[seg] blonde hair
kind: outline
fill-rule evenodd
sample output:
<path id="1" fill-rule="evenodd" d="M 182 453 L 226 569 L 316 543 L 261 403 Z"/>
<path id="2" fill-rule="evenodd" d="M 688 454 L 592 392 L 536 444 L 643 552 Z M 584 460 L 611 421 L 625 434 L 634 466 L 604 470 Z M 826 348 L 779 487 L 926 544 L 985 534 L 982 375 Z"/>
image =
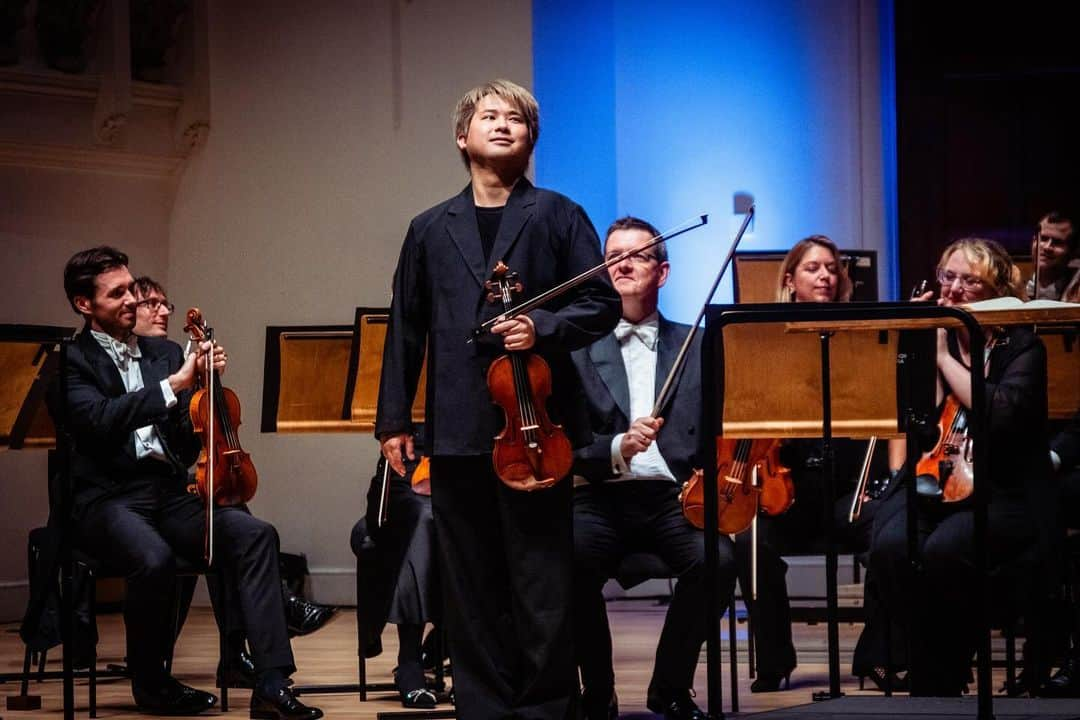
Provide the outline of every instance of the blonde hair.
<path id="1" fill-rule="evenodd" d="M 1009 295 L 1022 298 L 1023 286 L 1021 272 L 1012 260 L 1007 251 L 996 241 L 974 237 L 969 237 L 954 241 L 944 251 L 937 266 L 938 273 L 942 272 L 950 257 L 956 252 L 962 252 L 976 275 L 993 291 L 996 297 Z"/>
<path id="2" fill-rule="evenodd" d="M 539 117 L 539 106 L 534 96 L 525 88 L 511 81 L 503 79 L 496 79 L 471 89 L 460 99 L 455 107 L 452 119 L 455 139 L 467 135 L 477 104 L 487 95 L 495 95 L 514 107 L 522 114 L 528 128 L 531 144 L 534 148 L 540 134 Z M 470 167 L 470 161 L 467 153 L 463 148 L 460 152 L 466 167 Z"/>
<path id="3" fill-rule="evenodd" d="M 786 280 L 788 275 L 794 276 L 796 269 L 804 256 L 812 247 L 817 246 L 827 249 L 832 255 L 837 265 L 837 289 L 834 301 L 845 302 L 850 300 L 853 289 L 852 283 L 848 275 L 846 265 L 842 260 L 839 250 L 831 239 L 823 235 L 812 235 L 799 241 L 789 250 L 780 267 L 777 280 L 776 302 L 795 302 L 794 293 L 787 288 Z"/>

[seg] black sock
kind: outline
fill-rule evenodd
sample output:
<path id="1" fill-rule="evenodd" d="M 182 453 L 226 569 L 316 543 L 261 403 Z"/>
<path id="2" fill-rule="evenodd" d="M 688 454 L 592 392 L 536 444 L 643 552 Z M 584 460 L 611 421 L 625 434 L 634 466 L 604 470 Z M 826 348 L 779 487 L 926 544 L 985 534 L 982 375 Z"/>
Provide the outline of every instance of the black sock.
<path id="1" fill-rule="evenodd" d="M 261 694 L 268 697 L 276 696 L 279 690 L 287 686 L 287 678 L 280 668 L 271 668 L 266 670 L 260 671 L 258 678 L 258 689 Z"/>
<path id="2" fill-rule="evenodd" d="M 421 661 L 421 645 L 423 626 L 418 624 L 398 624 L 397 631 L 399 640 L 398 663 L 396 682 L 399 689 L 405 691 L 425 688 L 425 681 Z"/>

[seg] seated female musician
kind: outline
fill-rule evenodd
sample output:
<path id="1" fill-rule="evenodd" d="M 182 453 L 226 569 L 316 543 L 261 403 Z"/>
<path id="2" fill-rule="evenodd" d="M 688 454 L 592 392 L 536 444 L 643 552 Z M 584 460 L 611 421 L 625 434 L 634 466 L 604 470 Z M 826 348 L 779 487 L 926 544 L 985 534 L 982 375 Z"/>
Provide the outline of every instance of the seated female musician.
<path id="1" fill-rule="evenodd" d="M 777 691 L 796 666 L 796 652 L 792 640 L 790 607 L 785 578 L 787 566 L 780 554 L 787 549 L 802 548 L 823 535 L 823 486 L 821 440 L 787 440 L 781 449 L 781 461 L 791 469 L 797 500 L 786 513 L 774 517 L 758 515 L 758 585 L 755 600 L 747 600 L 757 652 L 757 677 L 750 687 L 753 692 Z M 797 242 L 786 255 L 778 274 L 776 299 L 780 302 L 836 302 L 850 300 L 852 286 L 836 245 L 826 236 L 814 235 Z M 852 495 L 837 500 L 836 522 L 841 542 L 863 550 L 868 546 L 872 506 L 867 505 L 856 524 L 849 523 L 847 517 Z M 856 478 L 866 445 L 837 438 L 833 444 L 837 476 L 843 489 Z M 741 593 L 744 599 L 751 599 L 751 533 L 747 531 L 736 536 L 736 552 Z"/>
<path id="2" fill-rule="evenodd" d="M 921 496 L 916 511 L 918 520 L 917 539 L 923 570 L 917 577 L 909 560 L 907 546 L 907 485 L 915 474 L 906 468 L 883 499 L 875 520 L 869 565 L 881 588 L 881 597 L 892 618 L 911 639 L 910 678 L 912 695 L 959 695 L 965 688 L 978 636 L 977 614 L 972 608 L 977 585 L 974 565 L 973 512 L 969 503 L 944 503 L 935 498 Z M 1040 340 L 1026 327 L 986 329 L 986 442 L 993 448 L 991 462 L 984 471 L 976 467 L 977 482 L 990 483 L 987 549 L 991 569 L 1016 557 L 1038 540 L 1034 508 L 1041 502 L 1050 472 L 1047 438 L 1046 352 Z M 1020 274 L 1003 249 L 994 241 L 970 238 L 954 242 L 944 251 L 937 269 L 941 305 L 951 306 L 1020 293 Z M 938 373 L 937 398 L 940 405 L 951 394 L 965 410 L 971 408 L 970 339 L 965 330 L 938 330 Z"/>
<path id="3" fill-rule="evenodd" d="M 422 635 L 426 624 L 437 622 L 441 604 L 436 562 L 437 552 L 429 485 L 412 485 L 423 451 L 423 426 L 418 426 L 415 441 L 416 461 L 406 461 L 407 474 L 403 477 L 390 470 L 386 475 L 389 485 L 386 508 L 380 523 L 385 459 L 380 458 L 368 492 L 366 517 L 353 530 L 353 550 L 358 554 L 363 532 L 362 523 L 366 523 L 366 533 L 374 540 L 378 562 L 377 583 L 367 589 L 374 594 L 373 603 L 380 611 L 372 630 L 380 634 L 385 622 L 396 624 L 399 643 L 398 658 L 395 680 L 403 706 L 410 708 L 434 708 L 437 700 L 435 693 L 426 686 L 422 656 Z"/>

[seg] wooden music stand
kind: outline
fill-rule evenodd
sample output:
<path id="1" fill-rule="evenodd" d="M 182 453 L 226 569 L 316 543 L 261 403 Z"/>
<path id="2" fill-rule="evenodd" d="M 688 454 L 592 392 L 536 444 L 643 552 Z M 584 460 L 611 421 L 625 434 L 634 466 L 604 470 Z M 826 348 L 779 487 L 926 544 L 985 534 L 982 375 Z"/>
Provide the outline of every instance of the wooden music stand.
<path id="1" fill-rule="evenodd" d="M 346 402 L 342 415 L 367 432 L 374 431 L 384 348 L 389 319 L 389 310 L 385 308 L 357 308 L 354 325 L 353 343 L 349 361 L 349 383 L 345 390 Z M 412 410 L 412 420 L 421 424 L 424 420 L 424 406 L 426 395 L 427 362 L 425 356 Z"/>
<path id="2" fill-rule="evenodd" d="M 843 436 L 897 435 L 903 416 L 913 414 L 913 408 L 898 408 L 897 333 L 893 331 L 963 324 L 974 337 L 982 337 L 977 322 L 964 311 L 921 303 L 771 304 L 708 307 L 703 348 L 704 437 L 822 437 L 824 458 L 827 610 L 829 655 L 829 692 L 814 699 L 840 697 L 839 674 L 836 541 L 831 515 L 835 496 L 835 464 L 831 445 L 834 429 Z M 714 608 L 721 607 L 716 586 L 717 561 L 717 489 L 715 483 L 706 483 L 705 519 L 708 687 L 709 698 L 719 697 L 719 619 Z M 976 565 L 985 586 L 986 491 L 976 484 Z M 989 632 L 979 648 L 979 717 L 990 717 Z M 990 449 L 982 441 L 981 411 L 971 413 L 976 466 L 983 466 Z M 983 407 L 986 383 L 981 373 L 972 372 L 973 408 Z M 907 357 L 906 372 L 934 362 L 934 352 L 926 352 L 919 362 Z M 704 450 L 706 477 L 715 477 L 715 451 Z M 972 367 L 982 368 L 982 346 L 973 346 Z M 768 380 L 761 378 L 762 358 L 768 358 Z M 916 442 L 909 436 L 909 458 Z"/>
<path id="3" fill-rule="evenodd" d="M 353 325 L 285 326 L 267 326 L 263 398 L 262 431 L 288 433 L 327 432 L 372 432 L 374 428 L 384 347 L 388 320 L 388 308 L 357 307 Z M 413 421 L 423 423 L 426 369 L 426 362 L 421 375 L 413 410 Z"/>
<path id="4" fill-rule="evenodd" d="M 779 270 L 786 255 L 787 251 L 741 251 L 734 254 L 733 293 L 735 303 L 770 303 L 775 301 Z M 873 250 L 840 250 L 840 255 L 847 268 L 853 287 L 852 301 L 876 301 L 878 297 L 877 272 L 877 252 Z"/>
<path id="5" fill-rule="evenodd" d="M 66 356 L 66 346 L 74 332 L 74 328 L 33 325 L 0 325 L 0 371 L 6 379 L 0 387 L 0 451 L 58 446 L 61 453 L 63 472 L 67 473 L 67 443 L 57 441 L 57 435 L 45 406 L 45 398 L 50 385 L 58 376 L 63 394 L 64 379 L 62 370 Z M 30 677 L 62 678 L 64 715 L 65 719 L 74 717 L 74 677 L 70 641 L 73 635 L 73 614 L 71 610 L 71 574 L 70 529 L 70 478 L 65 476 L 62 502 L 65 506 L 58 509 L 61 525 L 58 558 L 61 570 L 60 614 L 62 619 L 63 668 L 61 673 L 32 673 L 27 660 L 21 673 L 0 674 L 2 681 L 21 681 L 20 695 L 7 696 L 6 707 L 10 710 L 35 710 L 41 708 L 41 696 L 27 694 Z M 32 597 L 21 632 L 34 633 L 44 595 Z"/>

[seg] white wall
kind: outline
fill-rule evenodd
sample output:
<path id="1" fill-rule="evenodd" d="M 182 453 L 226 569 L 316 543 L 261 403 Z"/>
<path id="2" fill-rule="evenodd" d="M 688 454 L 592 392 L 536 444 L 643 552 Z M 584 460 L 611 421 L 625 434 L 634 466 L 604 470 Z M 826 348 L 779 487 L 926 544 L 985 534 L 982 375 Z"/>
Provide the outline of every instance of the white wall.
<path id="1" fill-rule="evenodd" d="M 226 383 L 240 395 L 244 414 L 240 436 L 261 477 L 252 510 L 278 526 L 283 550 L 308 553 L 315 599 L 330 602 L 352 602 L 354 562 L 348 545 L 348 532 L 364 511 L 366 490 L 377 458 L 377 444 L 370 435 L 288 435 L 259 433 L 266 325 L 350 324 L 355 307 L 388 305 L 391 276 L 409 218 L 460 189 L 468 182 L 452 139 L 449 115 L 458 97 L 469 88 L 495 76 L 531 85 L 530 4 L 488 0 L 448 3 L 430 1 L 345 3 L 327 1 L 266 7 L 241 2 L 218 4 L 211 10 L 211 130 L 207 146 L 189 164 L 180 184 L 171 221 L 169 256 L 170 298 L 183 307 L 199 305 L 230 353 Z M 400 73 L 395 73 L 395 4 L 400 12 Z M 395 126 L 395 102 L 400 102 L 399 124 Z"/>

